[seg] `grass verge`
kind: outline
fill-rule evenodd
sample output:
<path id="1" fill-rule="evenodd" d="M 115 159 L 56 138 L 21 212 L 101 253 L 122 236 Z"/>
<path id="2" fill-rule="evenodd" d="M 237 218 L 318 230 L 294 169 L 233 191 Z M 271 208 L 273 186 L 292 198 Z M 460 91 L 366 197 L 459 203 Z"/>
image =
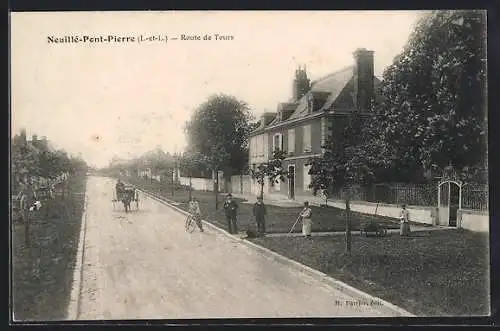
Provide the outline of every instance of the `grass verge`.
<path id="1" fill-rule="evenodd" d="M 443 231 L 427 231 L 414 233 L 408 238 L 392 235 L 381 238 L 354 236 L 351 256 L 344 255 L 344 236 L 326 237 L 314 237 L 310 239 L 299 237 L 268 237 L 252 239 L 253 242 L 329 275 L 365 292 L 383 299 L 399 306 L 418 316 L 460 316 L 487 315 L 489 311 L 489 243 L 488 234 L 452 229 Z"/>
<path id="2" fill-rule="evenodd" d="M 323 207 L 311 206 L 313 213 L 313 219 L 312 232 L 345 231 L 345 210 L 329 206 Z M 289 232 L 302 208 L 301 206 L 293 207 L 281 207 L 267 204 L 266 232 L 271 233 L 284 233 Z M 185 188 L 179 187 L 172 193 L 171 186 L 154 181 L 147 180 L 136 178 L 126 178 L 125 180 L 148 192 L 150 192 L 172 201 L 179 203 L 178 207 L 187 211 L 188 207 L 189 192 Z M 223 194 L 219 195 L 219 205 L 217 210 L 215 207 L 215 197 L 213 192 L 192 191 L 192 195 L 198 199 L 202 213 L 207 221 L 221 227 L 226 228 L 224 211 L 222 206 L 225 198 Z M 378 215 L 369 215 L 351 211 L 351 226 L 353 231 L 360 230 L 363 223 L 373 220 L 388 229 L 399 229 L 399 223 L 396 219 Z M 244 202 L 246 200 L 235 198 L 239 205 L 238 220 L 238 226 L 240 230 L 245 230 L 249 228 L 255 228 L 255 222 L 252 215 L 252 205 Z M 295 233 L 301 232 L 301 225 L 297 224 L 294 229 Z"/>
<path id="3" fill-rule="evenodd" d="M 24 225 L 20 222 L 14 222 L 11 229 L 12 233 L 12 282 L 13 312 L 15 321 L 32 321 L 61 320 L 65 319 L 70 298 L 73 278 L 73 268 L 77 252 L 82 213 L 84 208 L 85 174 L 80 174 L 69 179 L 67 197 L 57 196 L 53 200 L 42 201 L 43 206 L 41 210 L 34 215 L 30 229 L 30 244 L 25 246 Z"/>

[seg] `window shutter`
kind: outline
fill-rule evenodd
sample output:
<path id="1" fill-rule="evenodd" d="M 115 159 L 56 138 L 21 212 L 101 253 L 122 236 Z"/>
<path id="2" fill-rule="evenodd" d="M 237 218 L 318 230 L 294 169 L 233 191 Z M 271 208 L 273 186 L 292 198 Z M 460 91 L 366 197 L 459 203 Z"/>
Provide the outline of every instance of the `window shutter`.
<path id="1" fill-rule="evenodd" d="M 311 182 L 311 176 L 309 175 L 309 171 L 311 166 L 308 166 L 304 165 L 303 174 L 304 191 L 308 191 L 312 190 L 309 187 L 309 186 Z"/>
<path id="2" fill-rule="evenodd" d="M 291 153 L 295 152 L 295 129 L 289 129 L 288 132 L 288 152 Z"/>
<path id="3" fill-rule="evenodd" d="M 309 124 L 310 125 L 305 125 L 303 128 L 303 146 L 304 152 L 310 152 L 312 148 L 311 143 L 311 125 Z"/>

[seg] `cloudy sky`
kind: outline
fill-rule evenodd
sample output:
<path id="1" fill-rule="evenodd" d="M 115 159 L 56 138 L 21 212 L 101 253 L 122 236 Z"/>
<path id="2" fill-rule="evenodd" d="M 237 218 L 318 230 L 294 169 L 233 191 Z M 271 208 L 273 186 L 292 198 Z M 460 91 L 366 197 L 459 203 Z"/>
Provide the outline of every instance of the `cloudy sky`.
<path id="1" fill-rule="evenodd" d="M 191 115 L 194 108 L 212 94 L 220 92 L 231 94 L 248 103 L 257 118 L 264 110 L 275 110 L 277 103 L 291 97 L 294 70 L 300 64 L 306 64 L 310 78 L 314 79 L 353 63 L 352 52 L 360 46 L 375 51 L 375 75 L 381 76 L 384 69 L 402 49 L 420 12 L 413 11 L 371 12 L 295 12 L 153 12 L 13 13 L 11 19 L 11 39 L 12 135 L 25 127 L 30 135 L 47 136 L 57 148 L 63 148 L 72 153 L 81 153 L 90 165 L 105 166 L 113 156 L 128 158 L 139 155 L 158 146 L 169 152 L 181 151 L 185 146 L 183 124 Z M 95 37 L 113 35 L 119 37 L 132 37 L 157 35 L 180 38 L 180 34 L 205 36 L 212 35 L 212 40 L 170 40 L 166 42 L 92 43 L 48 43 L 48 37 L 83 36 Z M 233 40 L 214 40 L 214 34 L 233 36 Z"/>

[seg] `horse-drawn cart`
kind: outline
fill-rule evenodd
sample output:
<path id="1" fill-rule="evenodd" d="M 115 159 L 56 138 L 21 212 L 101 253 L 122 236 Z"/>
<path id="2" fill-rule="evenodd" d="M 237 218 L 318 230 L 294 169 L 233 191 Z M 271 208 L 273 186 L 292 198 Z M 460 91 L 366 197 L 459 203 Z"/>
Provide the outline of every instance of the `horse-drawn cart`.
<path id="1" fill-rule="evenodd" d="M 113 205 L 113 209 L 115 209 L 115 203 L 118 202 L 122 202 L 124 206 L 125 212 L 131 211 L 131 203 L 135 201 L 136 210 L 140 209 L 139 208 L 139 197 L 138 190 L 134 187 L 130 185 L 126 186 L 124 186 L 124 188 L 116 191 L 114 192 L 113 201 L 112 199 Z"/>

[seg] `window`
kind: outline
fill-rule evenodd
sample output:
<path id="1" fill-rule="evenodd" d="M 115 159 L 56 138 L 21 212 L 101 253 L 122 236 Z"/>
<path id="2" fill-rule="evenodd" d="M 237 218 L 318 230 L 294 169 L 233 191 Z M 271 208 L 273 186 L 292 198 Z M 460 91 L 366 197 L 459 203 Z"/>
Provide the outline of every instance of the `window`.
<path id="1" fill-rule="evenodd" d="M 312 166 L 308 166 L 304 165 L 303 174 L 304 191 L 308 191 L 312 190 L 309 187 L 309 186 L 311 182 L 311 176 L 309 175 L 309 171 L 311 167 Z"/>
<path id="2" fill-rule="evenodd" d="M 311 143 L 311 126 L 310 124 L 303 127 L 303 148 L 304 152 L 310 152 L 312 148 Z"/>
<path id="3" fill-rule="evenodd" d="M 278 133 L 274 135 L 273 140 L 273 151 L 277 149 L 283 150 L 283 139 L 282 134 Z"/>
<path id="4" fill-rule="evenodd" d="M 288 132 L 288 153 L 292 153 L 295 152 L 295 129 L 289 129 Z"/>

